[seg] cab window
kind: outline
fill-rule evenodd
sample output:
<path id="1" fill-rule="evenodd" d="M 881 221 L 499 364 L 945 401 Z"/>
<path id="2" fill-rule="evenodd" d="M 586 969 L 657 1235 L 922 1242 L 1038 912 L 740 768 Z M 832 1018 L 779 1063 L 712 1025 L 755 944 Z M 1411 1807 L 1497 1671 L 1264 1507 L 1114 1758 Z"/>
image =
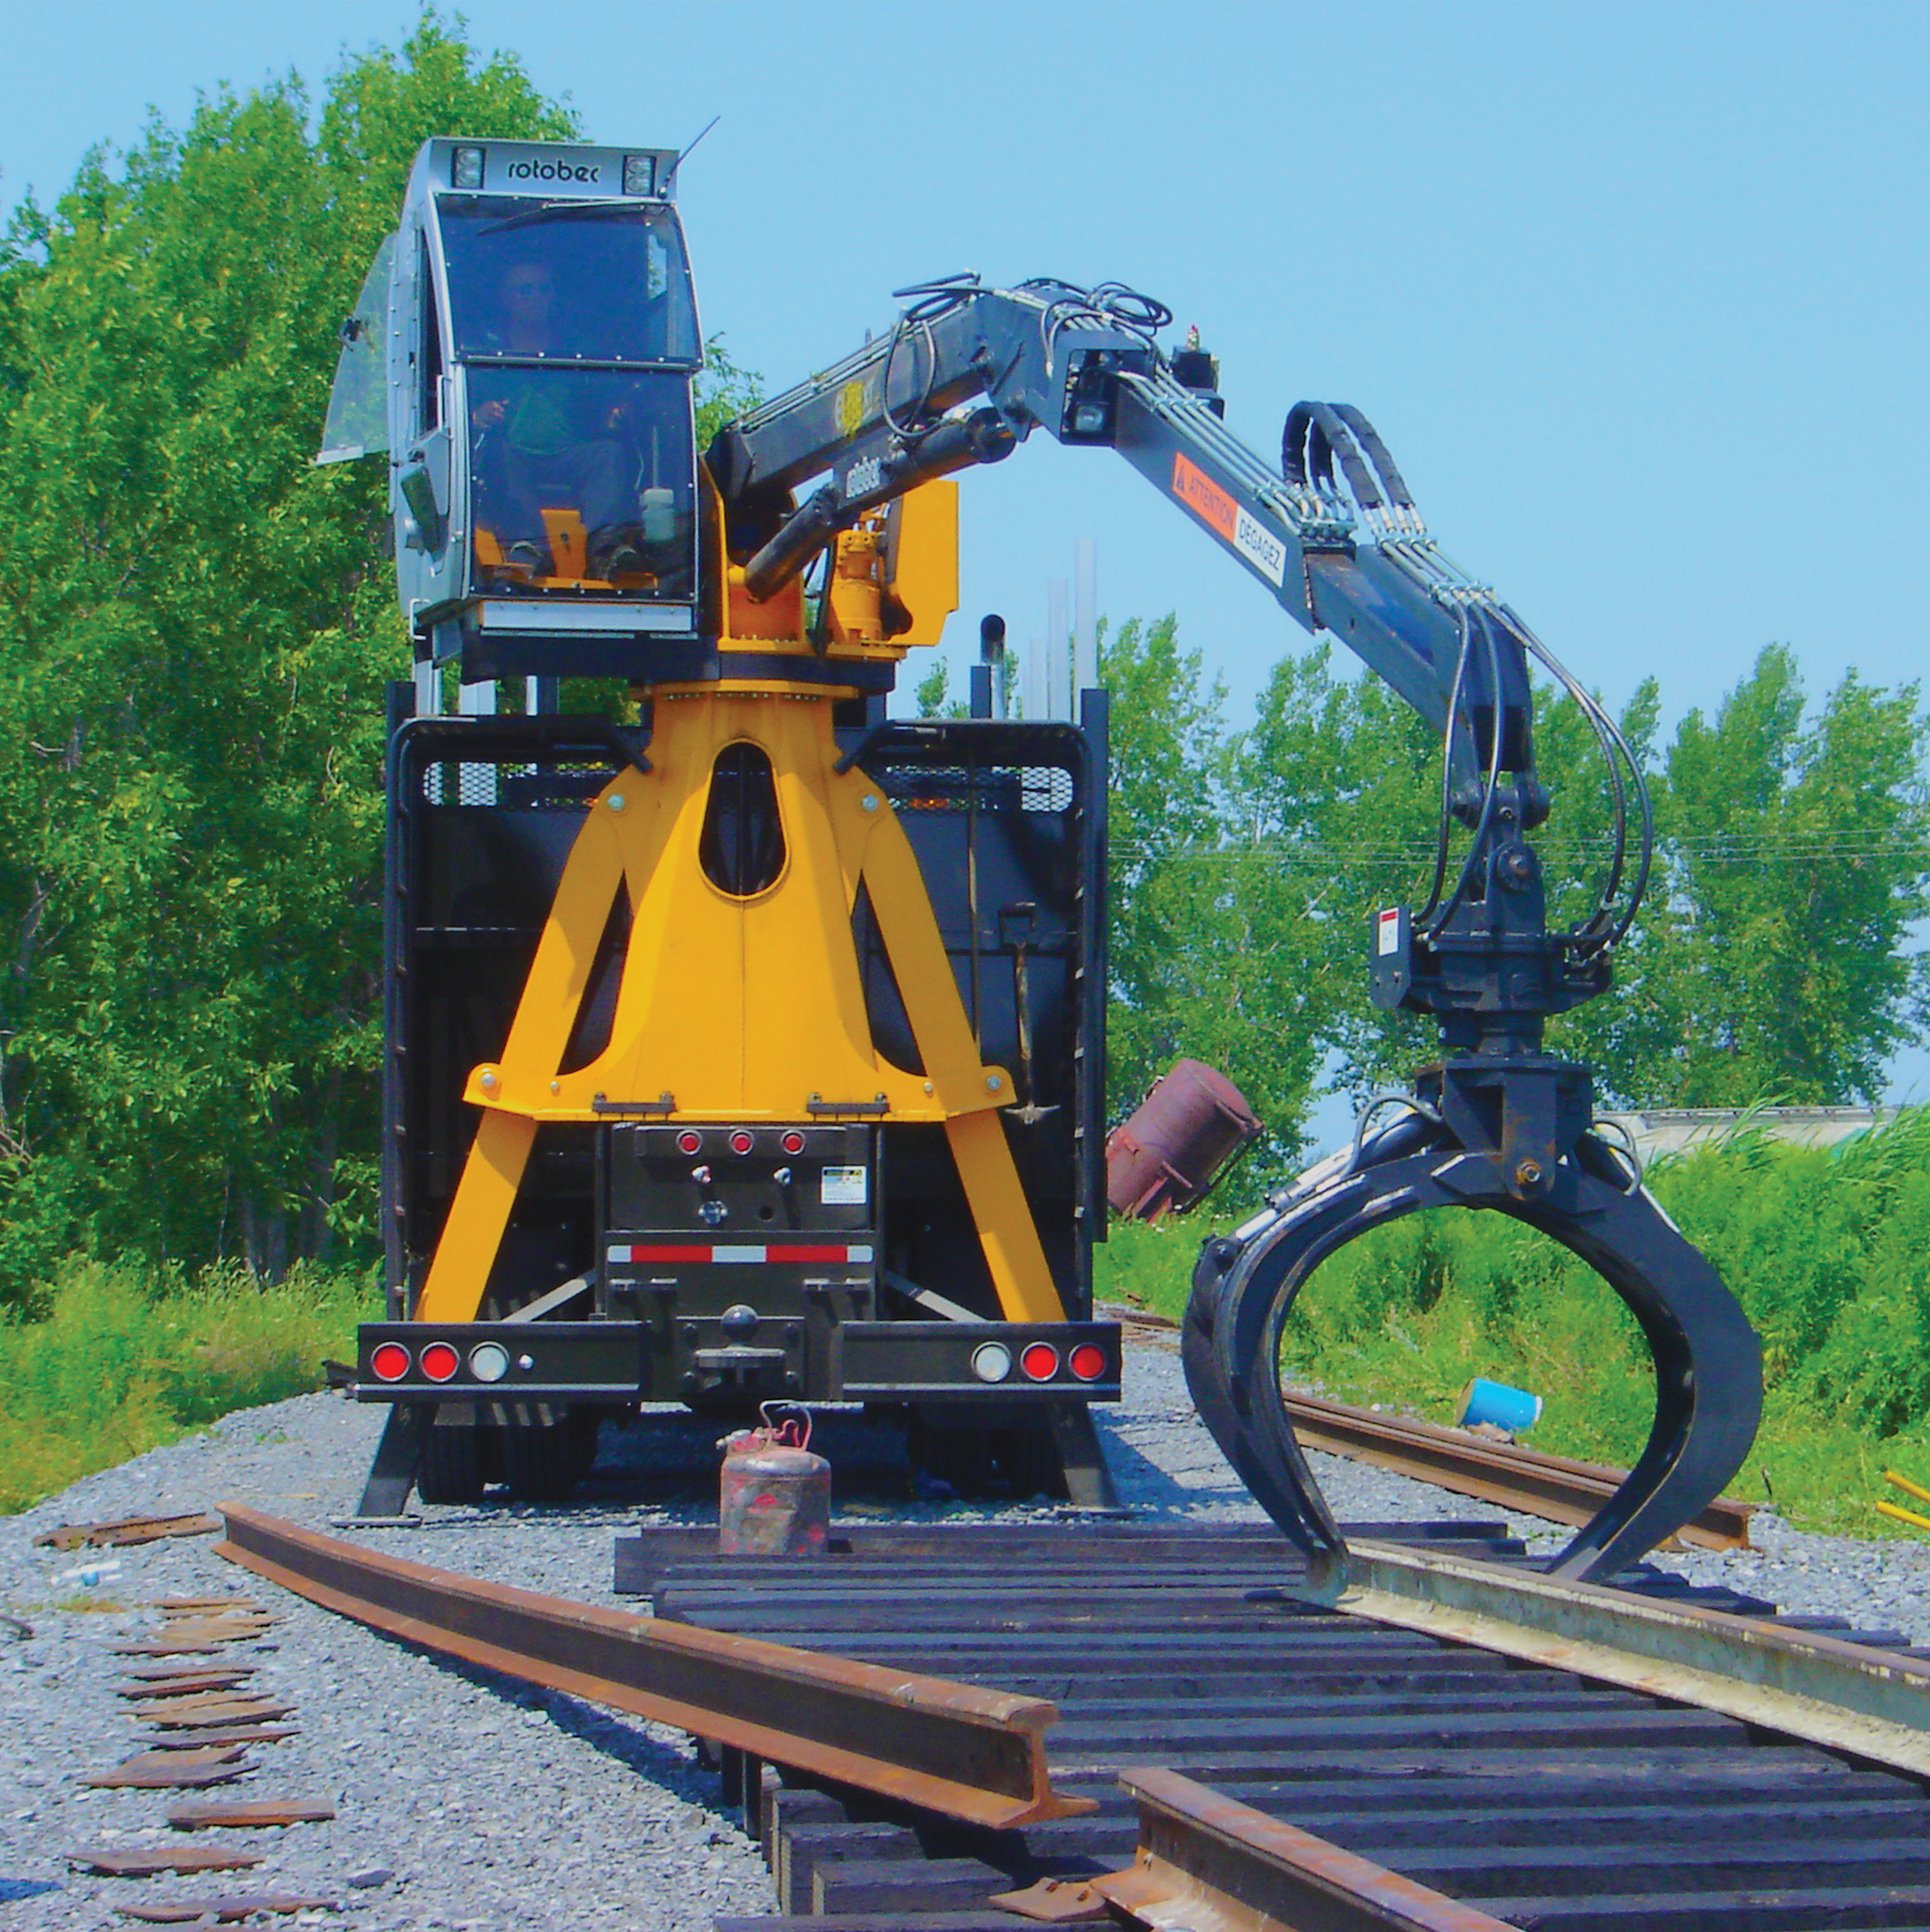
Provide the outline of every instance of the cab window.
<path id="1" fill-rule="evenodd" d="M 452 316 L 453 352 L 458 360 L 670 364 L 693 368 L 701 361 L 695 304 L 679 228 L 669 209 L 656 204 L 536 202 L 519 197 L 442 195 L 437 201 Z"/>

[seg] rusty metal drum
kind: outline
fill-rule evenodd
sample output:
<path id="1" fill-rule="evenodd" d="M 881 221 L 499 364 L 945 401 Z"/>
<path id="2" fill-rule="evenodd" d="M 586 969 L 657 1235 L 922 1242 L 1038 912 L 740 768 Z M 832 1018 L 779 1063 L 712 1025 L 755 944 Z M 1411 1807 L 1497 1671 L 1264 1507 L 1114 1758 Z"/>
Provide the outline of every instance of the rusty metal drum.
<path id="1" fill-rule="evenodd" d="M 1121 1216 L 1151 1221 L 1188 1210 L 1203 1198 L 1229 1162 L 1264 1131 L 1259 1119 L 1233 1082 L 1196 1059 L 1181 1059 L 1151 1086 L 1138 1109 L 1108 1136 L 1106 1145 L 1108 1206 Z"/>
<path id="2" fill-rule="evenodd" d="M 754 1556 L 822 1556 L 829 1547 L 831 1466 L 826 1459 L 809 1450 L 809 1418 L 801 1424 L 793 1420 L 739 1431 L 725 1440 L 720 1477 L 719 1547 L 719 1554 Z"/>

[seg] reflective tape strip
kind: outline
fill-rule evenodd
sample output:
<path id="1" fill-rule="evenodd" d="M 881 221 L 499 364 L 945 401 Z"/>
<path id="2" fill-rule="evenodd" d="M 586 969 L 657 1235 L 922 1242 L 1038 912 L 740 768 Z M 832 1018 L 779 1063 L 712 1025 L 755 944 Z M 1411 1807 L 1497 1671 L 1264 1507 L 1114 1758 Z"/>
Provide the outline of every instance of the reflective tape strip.
<path id="1" fill-rule="evenodd" d="M 611 1245 L 607 1250 L 608 1261 L 614 1264 L 658 1263 L 705 1264 L 711 1263 L 870 1264 L 876 1252 L 871 1245 L 791 1243 L 787 1244 L 651 1244 Z"/>

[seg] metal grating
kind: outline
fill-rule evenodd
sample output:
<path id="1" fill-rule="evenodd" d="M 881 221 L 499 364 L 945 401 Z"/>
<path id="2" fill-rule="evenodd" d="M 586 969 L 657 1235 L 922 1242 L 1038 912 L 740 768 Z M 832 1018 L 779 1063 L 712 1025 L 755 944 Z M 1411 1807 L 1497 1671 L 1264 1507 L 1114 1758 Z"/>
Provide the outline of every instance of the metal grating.
<path id="1" fill-rule="evenodd" d="M 1050 765 L 976 768 L 918 765 L 875 768 L 871 774 L 901 812 L 962 812 L 972 809 L 1007 813 L 1016 811 L 1064 814 L 1074 803 L 1073 775 L 1062 766 Z"/>
<path id="2" fill-rule="evenodd" d="M 524 811 L 583 811 L 609 781 L 617 769 L 614 762 L 578 762 L 540 766 L 525 762 L 452 761 L 439 760 L 425 765 L 421 775 L 422 797 L 431 804 Z"/>
<path id="3" fill-rule="evenodd" d="M 1076 802 L 1072 773 L 1056 764 L 978 768 L 912 766 L 875 768 L 871 775 L 901 812 L 962 813 L 972 809 L 1004 814 L 1018 812 L 1064 815 Z M 530 811 L 583 810 L 617 769 L 615 762 L 543 764 L 450 758 L 427 762 L 420 774 L 421 796 L 431 804 Z"/>

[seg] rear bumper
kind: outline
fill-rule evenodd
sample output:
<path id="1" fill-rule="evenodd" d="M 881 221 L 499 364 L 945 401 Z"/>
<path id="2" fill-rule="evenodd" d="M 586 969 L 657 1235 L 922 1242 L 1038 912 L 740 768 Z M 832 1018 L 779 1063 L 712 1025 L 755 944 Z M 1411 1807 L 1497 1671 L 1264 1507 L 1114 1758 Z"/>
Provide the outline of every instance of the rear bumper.
<path id="1" fill-rule="evenodd" d="M 1116 1401 L 1120 1394 L 1121 1330 L 1111 1321 L 1035 1324 L 892 1321 L 841 1321 L 816 1348 L 801 1324 L 779 1328 L 771 1346 L 731 1347 L 713 1333 L 645 1321 L 373 1322 L 361 1326 L 353 1393 L 363 1402 L 567 1402 L 622 1406 L 646 1400 L 729 1398 L 871 1401 Z"/>

